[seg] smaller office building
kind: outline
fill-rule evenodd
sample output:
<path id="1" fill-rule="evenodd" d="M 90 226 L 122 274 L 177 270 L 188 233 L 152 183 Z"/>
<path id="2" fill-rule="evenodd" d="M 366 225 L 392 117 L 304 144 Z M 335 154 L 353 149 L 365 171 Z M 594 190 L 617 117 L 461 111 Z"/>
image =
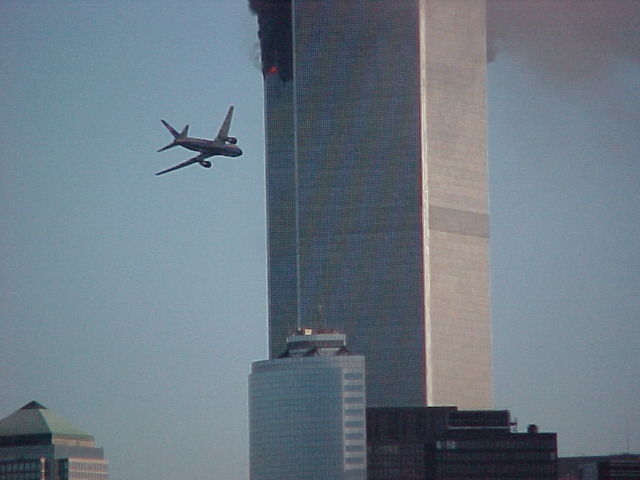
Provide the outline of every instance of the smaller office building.
<path id="1" fill-rule="evenodd" d="M 104 458 L 103 449 L 95 446 L 94 437 L 76 427 L 55 413 L 35 401 L 29 403 L 0 421 L 0 480 L 108 480 L 108 463 Z"/>
<path id="2" fill-rule="evenodd" d="M 250 473 L 251 480 L 366 480 L 365 367 L 363 356 L 350 354 L 346 347 L 346 335 L 330 331 L 301 329 L 287 339 L 286 351 L 276 359 L 253 362 L 249 379 Z"/>
<path id="3" fill-rule="evenodd" d="M 557 480 L 557 438 L 555 433 L 539 433 L 533 424 L 526 433 L 513 433 L 509 412 L 505 410 L 459 410 L 455 407 L 413 407 L 409 408 L 367 408 L 367 451 L 369 480 L 526 480 Z"/>
<path id="4" fill-rule="evenodd" d="M 633 480 L 640 480 L 640 454 L 634 454 L 627 453 L 618 455 L 596 456 L 564 457 L 559 459 L 558 464 L 558 480 L 614 480 L 618 479 Z"/>

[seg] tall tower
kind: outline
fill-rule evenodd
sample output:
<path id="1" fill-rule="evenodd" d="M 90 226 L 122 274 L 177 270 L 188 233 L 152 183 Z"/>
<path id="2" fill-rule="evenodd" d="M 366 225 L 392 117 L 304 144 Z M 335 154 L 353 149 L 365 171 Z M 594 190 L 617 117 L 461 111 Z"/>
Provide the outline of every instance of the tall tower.
<path id="1" fill-rule="evenodd" d="M 352 352 L 366 355 L 368 406 L 456 405 L 462 408 L 486 408 L 491 406 L 491 357 L 488 246 L 489 229 L 487 188 L 485 85 L 486 81 L 485 2 L 481 0 L 341 0 L 251 0 L 259 18 L 265 87 L 270 357 L 283 352 L 286 336 L 301 325 L 334 328 L 347 334 Z"/>

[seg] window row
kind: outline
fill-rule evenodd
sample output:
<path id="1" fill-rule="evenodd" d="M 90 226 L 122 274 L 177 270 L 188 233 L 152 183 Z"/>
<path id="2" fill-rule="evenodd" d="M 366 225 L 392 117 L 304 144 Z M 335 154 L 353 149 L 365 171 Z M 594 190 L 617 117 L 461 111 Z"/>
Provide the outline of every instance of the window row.
<path id="1" fill-rule="evenodd" d="M 0 480 L 39 480 L 44 477 L 44 472 L 0 472 Z"/>
<path id="2" fill-rule="evenodd" d="M 38 459 L 38 461 L 24 462 L 12 462 L 0 463 L 0 473 L 9 472 L 26 472 L 41 471 L 41 463 Z"/>

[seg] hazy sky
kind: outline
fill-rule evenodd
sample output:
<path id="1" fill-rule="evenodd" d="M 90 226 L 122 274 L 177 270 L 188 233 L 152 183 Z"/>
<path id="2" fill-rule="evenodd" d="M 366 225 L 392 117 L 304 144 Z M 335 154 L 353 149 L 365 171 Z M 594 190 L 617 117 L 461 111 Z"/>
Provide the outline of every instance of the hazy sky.
<path id="1" fill-rule="evenodd" d="M 264 155 L 262 76 L 257 66 L 256 21 L 243 0 L 192 2 L 29 2 L 4 0 L 0 10 L 0 418 L 35 399 L 94 435 L 109 459 L 112 480 L 148 478 L 239 479 L 248 477 L 247 379 L 250 362 L 267 356 Z M 543 431 L 558 431 L 561 455 L 611 453 L 640 449 L 640 82 L 638 22 L 629 22 L 640 6 L 611 0 L 608 12 L 532 10 L 523 17 L 506 5 L 492 27 L 496 57 L 488 66 L 489 143 L 494 374 L 495 408 L 509 408 L 522 426 L 536 422 Z M 245 152 L 242 157 L 217 159 L 209 171 L 196 166 L 157 178 L 154 173 L 189 157 L 187 150 L 154 151 L 171 140 L 159 121 L 162 117 L 178 128 L 189 122 L 193 136 L 214 137 L 229 104 L 237 106 L 231 132 Z"/>

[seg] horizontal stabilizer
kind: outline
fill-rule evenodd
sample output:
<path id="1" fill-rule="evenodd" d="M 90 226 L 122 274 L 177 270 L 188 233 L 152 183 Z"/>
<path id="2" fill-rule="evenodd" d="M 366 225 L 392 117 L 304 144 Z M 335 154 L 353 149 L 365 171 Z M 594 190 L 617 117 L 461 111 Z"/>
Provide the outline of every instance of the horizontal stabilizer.
<path id="1" fill-rule="evenodd" d="M 161 152 L 170 148 L 177 146 L 178 145 L 174 142 L 171 143 L 163 147 L 158 150 L 157 151 L 157 152 Z"/>

